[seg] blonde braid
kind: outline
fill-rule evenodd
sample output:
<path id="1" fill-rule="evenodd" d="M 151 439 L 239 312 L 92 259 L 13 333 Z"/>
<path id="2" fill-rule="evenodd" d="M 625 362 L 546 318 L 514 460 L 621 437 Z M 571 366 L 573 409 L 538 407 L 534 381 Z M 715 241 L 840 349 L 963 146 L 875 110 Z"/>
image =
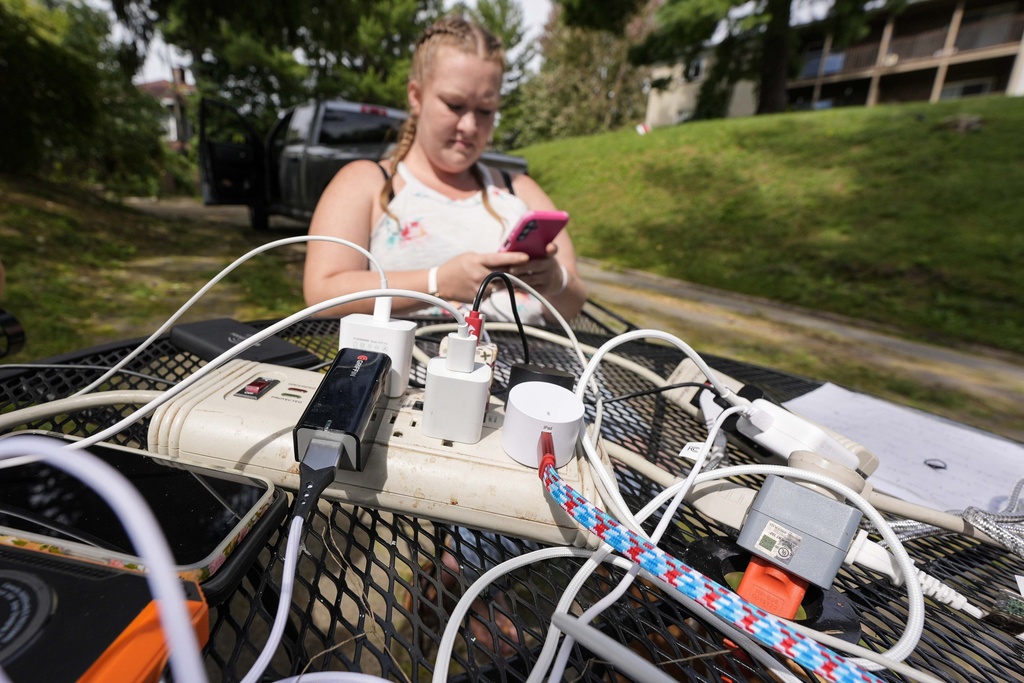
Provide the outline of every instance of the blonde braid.
<path id="1" fill-rule="evenodd" d="M 474 164 L 472 170 L 474 177 L 482 188 L 481 194 L 483 206 L 505 229 L 506 226 L 504 221 L 491 204 L 489 200 L 486 180 L 479 164 Z"/>
<path id="2" fill-rule="evenodd" d="M 389 206 L 394 184 L 394 176 L 397 171 L 398 164 L 408 153 L 413 143 L 416 133 L 418 117 L 411 114 L 402 125 L 398 141 L 390 157 L 391 165 L 391 172 L 388 176 L 379 196 L 380 203 L 385 213 L 397 222 L 400 220 L 390 211 Z"/>

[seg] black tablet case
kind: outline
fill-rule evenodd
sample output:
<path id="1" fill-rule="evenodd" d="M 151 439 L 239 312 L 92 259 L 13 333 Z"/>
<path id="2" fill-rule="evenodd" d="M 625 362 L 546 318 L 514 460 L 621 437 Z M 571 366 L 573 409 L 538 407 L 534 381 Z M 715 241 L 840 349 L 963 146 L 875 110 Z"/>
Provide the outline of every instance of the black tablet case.
<path id="1" fill-rule="evenodd" d="M 177 325 L 170 330 L 170 341 L 179 348 L 192 353 L 204 360 L 211 360 L 259 331 L 252 326 L 227 317 L 200 322 Z M 296 368 L 307 368 L 322 363 L 321 359 L 308 350 L 275 336 L 272 336 L 238 354 L 235 358 Z"/>

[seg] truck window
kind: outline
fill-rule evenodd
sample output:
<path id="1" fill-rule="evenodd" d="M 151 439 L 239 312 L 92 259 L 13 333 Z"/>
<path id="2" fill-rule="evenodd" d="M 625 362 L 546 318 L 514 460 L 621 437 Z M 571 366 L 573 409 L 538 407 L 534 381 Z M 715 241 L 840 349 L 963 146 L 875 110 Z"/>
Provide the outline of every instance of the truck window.
<path id="1" fill-rule="evenodd" d="M 295 108 L 292 115 L 285 138 L 285 145 L 306 143 L 315 111 L 315 105 L 306 105 Z"/>
<path id="2" fill-rule="evenodd" d="M 401 125 L 401 121 L 382 115 L 332 109 L 328 109 L 324 112 L 318 144 L 328 146 L 335 146 L 366 143 L 378 143 L 389 142 L 397 139 L 397 133 Z"/>

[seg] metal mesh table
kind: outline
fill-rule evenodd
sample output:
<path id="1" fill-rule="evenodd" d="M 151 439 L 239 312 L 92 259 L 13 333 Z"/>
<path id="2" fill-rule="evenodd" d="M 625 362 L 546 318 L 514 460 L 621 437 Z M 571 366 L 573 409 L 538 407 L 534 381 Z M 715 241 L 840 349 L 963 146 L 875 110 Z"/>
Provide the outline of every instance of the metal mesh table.
<path id="1" fill-rule="evenodd" d="M 446 525 L 369 508 L 322 503 L 305 538 L 286 636 L 265 677 L 272 681 L 306 671 L 353 669 L 398 681 L 428 681 L 449 610 L 473 577 L 484 571 L 472 558 L 509 558 L 537 547 L 535 543 L 488 533 L 458 533 Z M 464 622 L 449 673 L 454 680 L 523 681 L 530 672 L 558 599 L 583 560 L 559 559 L 519 569 L 498 587 L 503 598 L 487 600 L 487 614 L 474 629 Z M 593 625 L 682 681 L 765 681 L 771 677 L 712 628 L 648 583 L 639 580 L 617 605 L 603 613 Z M 205 655 L 211 680 L 241 680 L 261 651 L 277 608 L 285 535 L 284 527 L 275 532 L 231 597 L 211 610 L 212 633 Z M 908 663 L 948 681 L 1024 681 L 1024 643 L 993 627 L 939 605 L 929 604 L 924 638 Z M 630 448 L 671 473 L 685 474 L 686 466 L 675 456 L 686 442 L 704 440 L 706 429 L 659 393 L 609 404 L 601 427 L 604 438 Z M 999 588 L 1013 588 L 1013 575 L 1024 575 L 1024 561 L 1008 552 L 959 537 L 947 536 L 914 540 L 906 546 L 920 568 L 955 587 L 984 609 L 991 606 Z M 843 568 L 832 590 L 816 598 L 839 606 L 838 629 L 852 629 L 862 645 L 882 652 L 898 640 L 907 616 L 906 594 L 870 571 Z M 135 349 L 136 339 L 50 360 L 70 367 L 19 370 L 0 367 L 0 413 L 66 397 L 91 381 L 108 367 Z M 726 575 L 740 556 L 726 528 L 686 507 L 660 544 L 666 551 L 710 573 Z M 178 349 L 164 336 L 110 381 L 120 389 L 163 389 L 202 366 L 202 360 Z M 705 357 L 714 368 L 742 382 L 756 385 L 779 401 L 816 389 L 818 382 L 720 358 Z M 89 409 L 18 427 L 90 435 L 128 415 L 132 407 L 116 405 Z M 289 327 L 281 336 L 330 361 L 337 349 L 337 321 L 308 320 Z M 684 356 L 667 345 L 635 341 L 616 348 L 616 353 L 666 378 Z M 572 680 L 604 681 L 624 678 L 597 653 L 575 646 L 565 675 Z M 629 325 L 596 308 L 572 322 L 581 342 L 596 347 Z M 616 472 L 625 500 L 636 510 L 661 490 L 658 484 L 622 466 Z M 530 338 L 530 360 L 580 373 L 579 364 L 562 344 Z M 606 363 L 601 370 L 602 385 L 616 395 L 651 388 L 650 382 L 622 367 Z M 495 393 L 503 392 L 510 363 L 523 359 L 518 334 L 497 332 L 501 355 L 495 378 Z M 623 572 L 611 568 L 594 574 L 578 596 L 583 610 L 615 587 Z M 145 419 L 117 436 L 118 443 L 145 446 Z M 446 569 L 441 556 L 447 540 L 460 569 Z M 417 342 L 429 354 L 436 352 L 438 337 L 425 336 Z M 753 457 L 730 446 L 731 463 L 751 462 Z M 515 638 L 504 635 L 495 623 L 508 619 L 514 624 Z M 425 370 L 417 365 L 412 382 L 423 382 Z M 879 672 L 885 680 L 905 680 L 891 672 Z M 434 567 L 450 574 L 445 582 Z"/>

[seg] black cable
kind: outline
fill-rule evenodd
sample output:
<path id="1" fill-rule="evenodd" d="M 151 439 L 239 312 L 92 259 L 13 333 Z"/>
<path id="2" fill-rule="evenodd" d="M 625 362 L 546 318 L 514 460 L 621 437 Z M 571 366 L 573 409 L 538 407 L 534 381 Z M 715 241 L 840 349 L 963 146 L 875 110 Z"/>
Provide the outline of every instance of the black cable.
<path id="1" fill-rule="evenodd" d="M 513 284 L 506 274 L 498 271 L 494 271 L 487 275 L 482 282 L 472 305 L 472 310 L 479 311 L 483 296 L 489 284 L 495 279 L 501 279 L 504 283 L 509 294 L 510 304 L 515 323 L 517 325 L 523 349 L 524 361 L 526 364 L 530 364 L 527 336 L 519 316 L 515 299 L 515 293 Z"/>
<path id="2" fill-rule="evenodd" d="M 697 382 L 684 382 L 682 383 L 677 383 L 651 389 L 647 389 L 630 393 L 607 399 L 603 402 L 606 404 L 614 402 L 658 393 L 669 390 L 680 388 L 697 387 L 709 390 L 716 395 L 719 395 L 717 390 L 709 384 Z"/>

